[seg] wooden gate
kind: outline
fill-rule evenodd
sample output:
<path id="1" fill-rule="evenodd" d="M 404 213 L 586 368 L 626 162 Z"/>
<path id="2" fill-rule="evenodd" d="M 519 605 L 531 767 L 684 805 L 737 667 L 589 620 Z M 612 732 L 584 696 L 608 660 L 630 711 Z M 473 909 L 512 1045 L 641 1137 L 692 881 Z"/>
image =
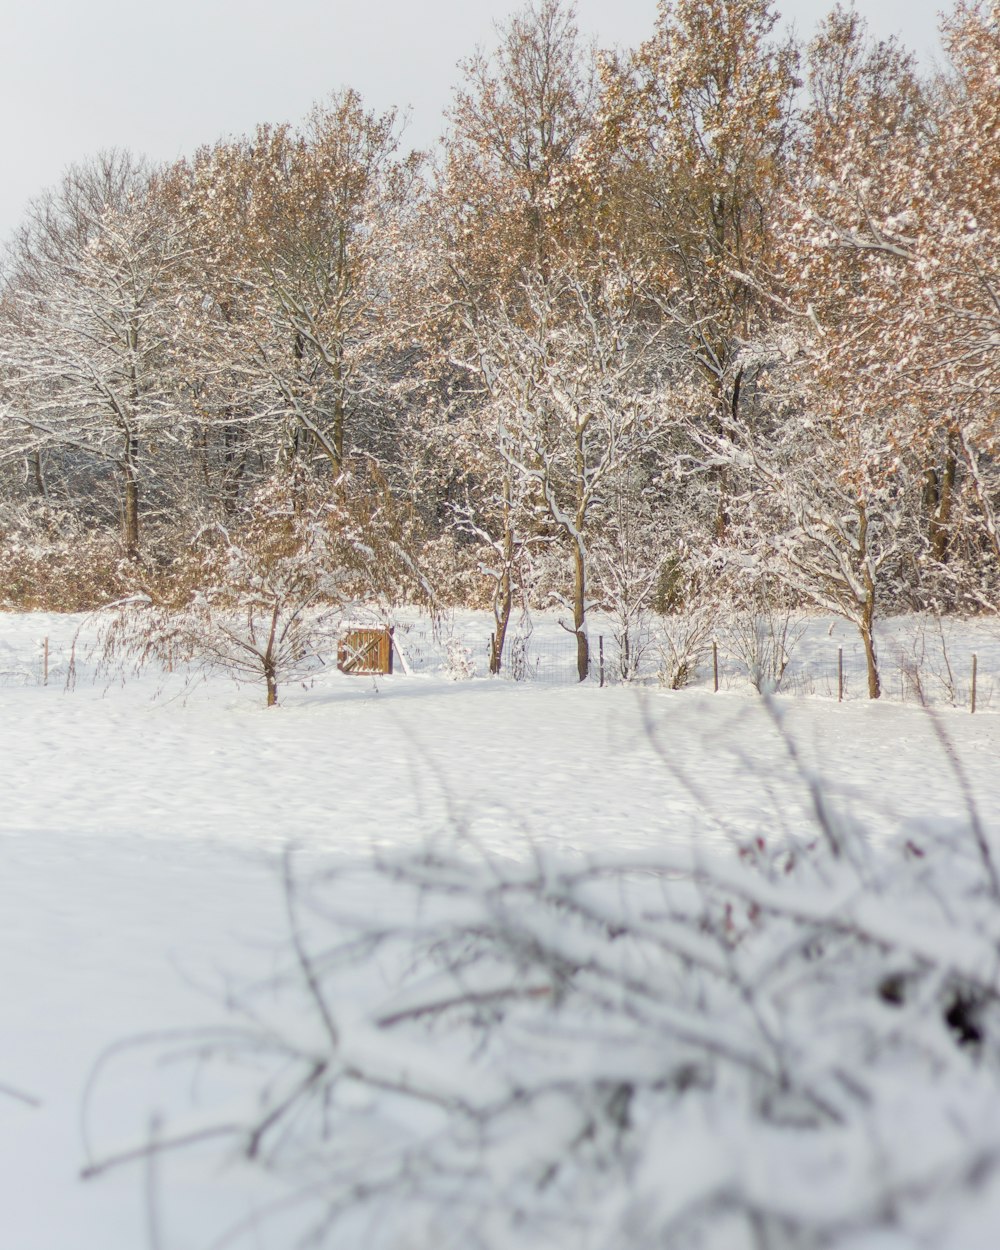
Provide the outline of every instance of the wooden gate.
<path id="1" fill-rule="evenodd" d="M 369 628 L 351 628 L 339 639 L 337 665 L 341 672 L 354 675 L 393 674 L 393 629 L 384 627 Z"/>

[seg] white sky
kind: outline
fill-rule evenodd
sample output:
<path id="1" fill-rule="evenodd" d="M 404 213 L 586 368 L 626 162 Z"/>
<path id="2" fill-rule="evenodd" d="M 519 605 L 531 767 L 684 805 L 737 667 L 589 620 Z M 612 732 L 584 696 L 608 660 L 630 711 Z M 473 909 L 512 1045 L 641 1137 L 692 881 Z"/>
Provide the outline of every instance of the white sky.
<path id="1" fill-rule="evenodd" d="M 458 79 L 455 63 L 479 44 L 492 45 L 493 24 L 523 6 L 506 0 L 229 0 L 179 0 L 156 4 L 135 0 L 0 0 L 4 48 L 0 72 L 0 117 L 5 118 L 3 177 L 0 181 L 0 238 L 17 226 L 29 198 L 58 179 L 66 166 L 106 148 L 124 147 L 158 160 L 173 159 L 225 135 L 248 132 L 260 121 L 297 121 L 315 101 L 342 85 L 358 88 L 370 108 L 381 110 L 394 105 L 411 110 L 410 146 L 429 146 L 440 132 L 441 114 Z M 652 32 L 656 0 L 577 0 L 579 26 L 602 45 L 633 46 Z M 897 34 L 927 62 L 935 55 L 938 0 L 857 0 L 876 35 Z M 778 0 L 778 7 L 806 37 L 833 0 Z"/>

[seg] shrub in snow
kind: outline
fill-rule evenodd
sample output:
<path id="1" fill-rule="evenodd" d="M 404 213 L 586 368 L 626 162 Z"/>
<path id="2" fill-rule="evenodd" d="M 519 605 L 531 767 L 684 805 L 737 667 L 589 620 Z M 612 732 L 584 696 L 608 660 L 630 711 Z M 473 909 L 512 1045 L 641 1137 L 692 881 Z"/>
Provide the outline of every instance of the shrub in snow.
<path id="1" fill-rule="evenodd" d="M 471 649 L 453 637 L 445 640 L 446 662 L 445 666 L 448 676 L 453 680 L 469 680 L 475 676 L 476 668 L 475 660 Z"/>
<path id="2" fill-rule="evenodd" d="M 658 679 L 660 684 L 670 689 L 680 689 L 696 680 L 698 667 L 709 651 L 720 620 L 725 591 L 719 579 L 721 570 L 703 557 L 684 551 L 666 562 L 659 571 L 659 583 L 653 604 L 662 615 L 657 631 Z"/>
<path id="3" fill-rule="evenodd" d="M 330 566 L 332 539 L 328 518 L 321 514 L 298 515 L 289 509 L 277 515 L 272 509 L 257 515 L 237 533 L 215 526 L 199 535 L 189 554 L 189 590 L 185 601 L 177 605 L 156 603 L 144 595 L 116 606 L 101 635 L 105 666 L 131 662 L 141 666 L 154 659 L 168 666 L 181 659 L 199 669 L 227 672 L 239 680 L 263 682 L 269 707 L 277 704 L 279 684 L 310 671 L 332 647 L 347 598 L 343 592 L 343 578 Z"/>
<path id="4" fill-rule="evenodd" d="M 710 648 L 719 617 L 718 604 L 702 602 L 685 607 L 675 614 L 663 618 L 658 637 L 658 679 L 660 684 L 670 689 L 681 689 L 695 680 L 699 663 L 703 661 Z"/>
<path id="5" fill-rule="evenodd" d="M 984 830 L 973 810 L 947 827 L 905 829 L 894 843 L 874 847 L 861 826 L 837 812 L 809 776 L 801 778 L 814 815 L 807 827 L 787 830 L 779 819 L 732 838 L 729 854 L 700 850 L 572 855 L 529 844 L 520 859 L 484 850 L 470 830 L 457 826 L 424 845 L 296 879 L 290 859 L 285 879 L 291 934 L 286 968 L 242 995 L 243 1021 L 224 1031 L 177 1039 L 198 1064 L 202 1099 L 190 1123 L 177 1114 L 154 1146 L 141 1143 L 94 1165 L 221 1135 L 286 1186 L 274 1218 L 298 1211 L 297 1237 L 328 1246 L 536 1248 L 802 1250 L 988 1244 L 975 1231 L 997 1227 L 1000 1210 L 1000 883 Z M 241 1081 L 246 1100 L 213 1109 L 212 1066 L 229 1096 Z"/>
<path id="6" fill-rule="evenodd" d="M 238 680 L 263 682 L 268 707 L 277 704 L 279 685 L 311 673 L 331 656 L 344 615 L 359 616 L 358 598 L 389 600 L 409 585 L 433 601 L 433 594 L 408 553 L 402 525 L 389 507 L 380 507 L 380 483 L 374 471 L 354 496 L 346 473 L 333 490 L 312 490 L 292 478 L 273 481 L 229 528 L 213 524 L 198 533 L 176 570 L 168 595 L 156 599 L 143 594 L 114 605 L 101 634 L 104 668 L 141 667 L 152 660 L 170 667 L 179 659 L 197 670 L 222 671 Z"/>
<path id="7" fill-rule="evenodd" d="M 0 529 L 4 539 L 0 552 L 0 605 L 4 610 L 85 611 L 127 594 L 150 570 L 125 559 L 118 539 L 90 532 L 59 515 L 32 512 L 25 516 L 9 516 L 9 508 L 0 511 Z"/>
<path id="8" fill-rule="evenodd" d="M 805 631 L 805 622 L 781 593 L 781 587 L 769 585 L 765 578 L 741 589 L 734 597 L 729 618 L 723 632 L 724 641 L 730 652 L 745 665 L 752 687 L 759 692 L 779 690 L 794 649 Z"/>

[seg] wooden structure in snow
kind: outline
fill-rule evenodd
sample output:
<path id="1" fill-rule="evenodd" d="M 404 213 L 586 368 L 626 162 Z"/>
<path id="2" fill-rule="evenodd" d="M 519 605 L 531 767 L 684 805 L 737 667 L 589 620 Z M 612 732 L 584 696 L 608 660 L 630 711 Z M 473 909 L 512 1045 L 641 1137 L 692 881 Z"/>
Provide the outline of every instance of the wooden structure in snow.
<path id="1" fill-rule="evenodd" d="M 337 664 L 340 671 L 351 675 L 393 674 L 394 643 L 392 627 L 378 626 L 347 625 L 338 642 Z"/>

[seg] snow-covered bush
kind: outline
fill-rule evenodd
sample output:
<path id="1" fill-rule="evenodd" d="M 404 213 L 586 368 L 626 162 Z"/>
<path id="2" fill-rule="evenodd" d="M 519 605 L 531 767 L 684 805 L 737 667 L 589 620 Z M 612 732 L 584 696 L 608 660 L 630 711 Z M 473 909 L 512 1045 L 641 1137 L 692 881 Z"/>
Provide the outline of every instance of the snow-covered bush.
<path id="1" fill-rule="evenodd" d="M 680 1250 L 873 1250 L 878 1247 L 987 1245 L 974 1231 L 995 1227 L 1000 1210 L 1000 882 L 984 830 L 974 809 L 948 827 L 907 827 L 894 842 L 879 847 L 803 773 L 814 817 L 804 828 L 787 829 L 779 813 L 732 837 L 728 854 L 691 849 L 575 855 L 528 843 L 521 858 L 489 851 L 462 825 L 423 845 L 297 877 L 289 859 L 285 881 L 291 930 L 287 967 L 233 997 L 245 1018 L 226 1030 L 179 1037 L 178 1049 L 198 1063 L 201 1106 L 165 1127 L 154 1150 L 221 1137 L 286 1186 L 272 1213 L 311 1245 L 384 1248 L 442 1245 L 528 1250 L 670 1247 Z M 93 1171 L 151 1149 L 141 1144 L 96 1162 Z M 227 1100 L 215 1113 L 211 1100 L 213 1066 Z"/>
<path id="2" fill-rule="evenodd" d="M 715 602 L 703 602 L 694 603 L 663 619 L 657 636 L 657 647 L 659 655 L 658 676 L 660 684 L 670 689 L 680 689 L 694 681 L 699 664 L 707 654 L 719 620 L 719 609 Z"/>
<path id="3" fill-rule="evenodd" d="M 360 491 L 349 493 L 350 480 L 346 474 L 335 489 L 310 489 L 290 476 L 272 481 L 228 527 L 217 523 L 202 528 L 172 570 L 163 594 L 132 596 L 113 606 L 101 633 L 102 665 L 109 672 L 156 662 L 169 667 L 179 658 L 196 670 L 223 671 L 242 681 L 263 682 L 268 706 L 277 704 L 279 685 L 306 675 L 333 658 L 339 626 L 346 615 L 359 615 L 358 603 L 382 602 L 383 608 L 409 589 L 433 603 L 433 593 L 409 552 L 402 523 L 385 500 L 384 488 L 374 469 Z"/>
<path id="4" fill-rule="evenodd" d="M 801 638 L 805 628 L 805 620 L 781 593 L 781 587 L 762 580 L 744 589 L 734 597 L 723 636 L 727 648 L 746 668 L 751 685 L 759 692 L 779 690 L 796 644 Z"/>
<path id="5" fill-rule="evenodd" d="M 273 509 L 261 512 L 236 533 L 215 525 L 198 535 L 188 554 L 187 592 L 181 603 L 157 603 L 147 596 L 135 597 L 115 606 L 104 627 L 102 638 L 103 664 L 109 669 L 121 664 L 142 666 L 153 659 L 169 667 L 180 659 L 196 668 L 229 673 L 238 680 L 263 682 L 269 707 L 277 704 L 279 684 L 313 669 L 334 646 L 337 627 L 347 602 L 343 574 L 330 559 L 334 539 L 328 518 L 322 514 L 298 515 L 288 508 L 277 515 Z"/>
<path id="6" fill-rule="evenodd" d="M 721 621 L 723 604 L 726 597 L 724 584 L 720 580 L 724 570 L 704 554 L 682 548 L 659 567 L 657 587 L 651 604 L 661 617 L 655 632 L 658 661 L 657 674 L 660 685 L 670 689 L 680 689 L 696 680 L 698 667 L 708 653 Z"/>
<path id="7" fill-rule="evenodd" d="M 476 673 L 476 663 L 471 649 L 456 638 L 452 637 L 445 640 L 445 650 L 446 654 L 445 665 L 446 672 L 451 679 L 456 681 L 472 679 Z"/>
<path id="8" fill-rule="evenodd" d="M 55 508 L 14 508 L 0 505 L 0 605 L 4 610 L 87 611 L 128 594 L 150 570 L 124 560 L 124 551 L 118 539 L 96 530 L 91 530 Z"/>

